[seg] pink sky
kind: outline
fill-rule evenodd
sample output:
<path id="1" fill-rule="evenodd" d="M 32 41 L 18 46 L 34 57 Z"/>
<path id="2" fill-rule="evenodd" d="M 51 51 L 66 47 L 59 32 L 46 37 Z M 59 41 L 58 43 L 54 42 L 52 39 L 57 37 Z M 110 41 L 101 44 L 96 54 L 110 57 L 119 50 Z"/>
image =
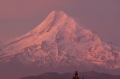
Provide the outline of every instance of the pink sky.
<path id="1" fill-rule="evenodd" d="M 33 29 L 44 20 L 49 13 L 54 10 L 61 10 L 63 11 L 70 16 L 80 18 L 82 24 L 87 27 L 94 30 L 99 33 L 99 34 L 105 38 L 107 38 L 113 42 L 115 42 L 119 44 L 120 45 L 120 23 L 120 0 L 49 0 L 51 1 L 45 0 L 0 0 L 0 41 L 2 41 L 4 42 L 10 39 L 24 34 L 28 32 Z"/>

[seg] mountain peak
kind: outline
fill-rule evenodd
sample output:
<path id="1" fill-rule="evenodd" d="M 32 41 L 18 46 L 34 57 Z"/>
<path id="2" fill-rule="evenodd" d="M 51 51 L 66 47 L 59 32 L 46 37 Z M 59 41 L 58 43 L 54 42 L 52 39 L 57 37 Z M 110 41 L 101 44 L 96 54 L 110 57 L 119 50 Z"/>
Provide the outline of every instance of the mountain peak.
<path id="1" fill-rule="evenodd" d="M 51 12 L 48 16 L 52 16 L 50 15 L 54 16 L 52 15 L 56 16 L 55 15 L 63 16 L 67 16 L 65 12 L 61 11 L 60 11 L 55 10 Z"/>
<path id="2" fill-rule="evenodd" d="M 60 24 L 62 22 L 70 21 L 68 22 L 73 21 L 73 19 L 65 13 L 62 11 L 58 11 L 54 10 L 56 11 L 52 11 L 41 24 L 36 27 L 35 30 L 39 30 L 45 28 L 47 26 L 52 26 L 56 24 Z M 43 28 L 43 26 L 44 26 L 44 27 Z"/>
<path id="3" fill-rule="evenodd" d="M 54 10 L 56 11 L 52 11 L 47 17 L 44 21 L 51 22 L 54 20 L 58 20 L 67 18 L 69 16 L 67 14 L 62 11 L 58 11 Z"/>
<path id="4" fill-rule="evenodd" d="M 66 14 L 62 11 L 56 10 L 53 11 L 49 14 L 54 13 L 56 14 L 57 13 L 62 13 Z"/>

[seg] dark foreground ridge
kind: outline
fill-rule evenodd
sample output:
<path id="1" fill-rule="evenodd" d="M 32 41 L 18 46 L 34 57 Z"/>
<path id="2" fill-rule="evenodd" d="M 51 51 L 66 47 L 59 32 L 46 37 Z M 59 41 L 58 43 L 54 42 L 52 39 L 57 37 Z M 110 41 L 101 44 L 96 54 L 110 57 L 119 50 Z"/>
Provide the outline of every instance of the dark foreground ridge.
<path id="1" fill-rule="evenodd" d="M 75 73 L 67 73 L 61 74 L 54 72 L 47 72 L 49 73 L 45 73 L 40 75 L 35 76 L 31 76 L 20 78 L 21 79 L 72 79 L 74 74 Z M 89 72 L 81 72 L 77 73 L 79 74 L 79 79 L 84 79 L 82 78 L 87 79 L 120 79 L 120 75 L 113 75 L 105 73 L 100 73 L 93 71 Z"/>

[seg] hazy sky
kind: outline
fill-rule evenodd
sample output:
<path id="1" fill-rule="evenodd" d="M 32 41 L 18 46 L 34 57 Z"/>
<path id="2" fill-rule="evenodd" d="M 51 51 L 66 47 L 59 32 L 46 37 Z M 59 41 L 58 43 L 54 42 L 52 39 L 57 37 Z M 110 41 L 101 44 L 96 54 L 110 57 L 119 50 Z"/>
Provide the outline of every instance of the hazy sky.
<path id="1" fill-rule="evenodd" d="M 120 45 L 120 0 L 0 0 L 0 41 L 4 41 L 2 42 L 8 41 L 8 40 L 17 36 L 20 36 L 28 32 L 33 29 L 42 22 L 51 11 L 56 10 L 61 10 L 63 11 L 70 16 L 80 18 L 82 25 L 86 26 L 89 28 L 94 30 L 99 34 L 105 38 L 109 39 L 110 41 L 115 42 Z"/>

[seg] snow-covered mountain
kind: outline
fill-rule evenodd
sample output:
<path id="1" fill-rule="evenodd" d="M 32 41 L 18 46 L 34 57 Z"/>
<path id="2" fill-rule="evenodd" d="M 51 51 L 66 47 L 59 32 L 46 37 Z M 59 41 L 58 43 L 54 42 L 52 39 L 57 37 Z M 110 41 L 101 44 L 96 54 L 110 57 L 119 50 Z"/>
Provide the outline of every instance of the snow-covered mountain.
<path id="1" fill-rule="evenodd" d="M 68 68 L 69 71 L 71 67 L 72 70 L 78 69 L 100 70 L 100 68 L 111 69 L 120 69 L 120 53 L 113 44 L 108 43 L 103 40 L 96 34 L 91 31 L 86 29 L 81 26 L 73 19 L 62 11 L 52 11 L 43 22 L 34 29 L 26 34 L 22 36 L 15 38 L 9 41 L 0 52 L 0 63 L 7 63 L 20 62 L 20 64 L 29 67 L 27 66 L 32 66 L 40 68 L 51 68 L 52 70 L 55 69 L 59 68 L 61 70 L 62 68 L 65 72 L 66 71 L 68 70 L 63 68 Z M 118 46 L 117 49 L 119 48 Z"/>

